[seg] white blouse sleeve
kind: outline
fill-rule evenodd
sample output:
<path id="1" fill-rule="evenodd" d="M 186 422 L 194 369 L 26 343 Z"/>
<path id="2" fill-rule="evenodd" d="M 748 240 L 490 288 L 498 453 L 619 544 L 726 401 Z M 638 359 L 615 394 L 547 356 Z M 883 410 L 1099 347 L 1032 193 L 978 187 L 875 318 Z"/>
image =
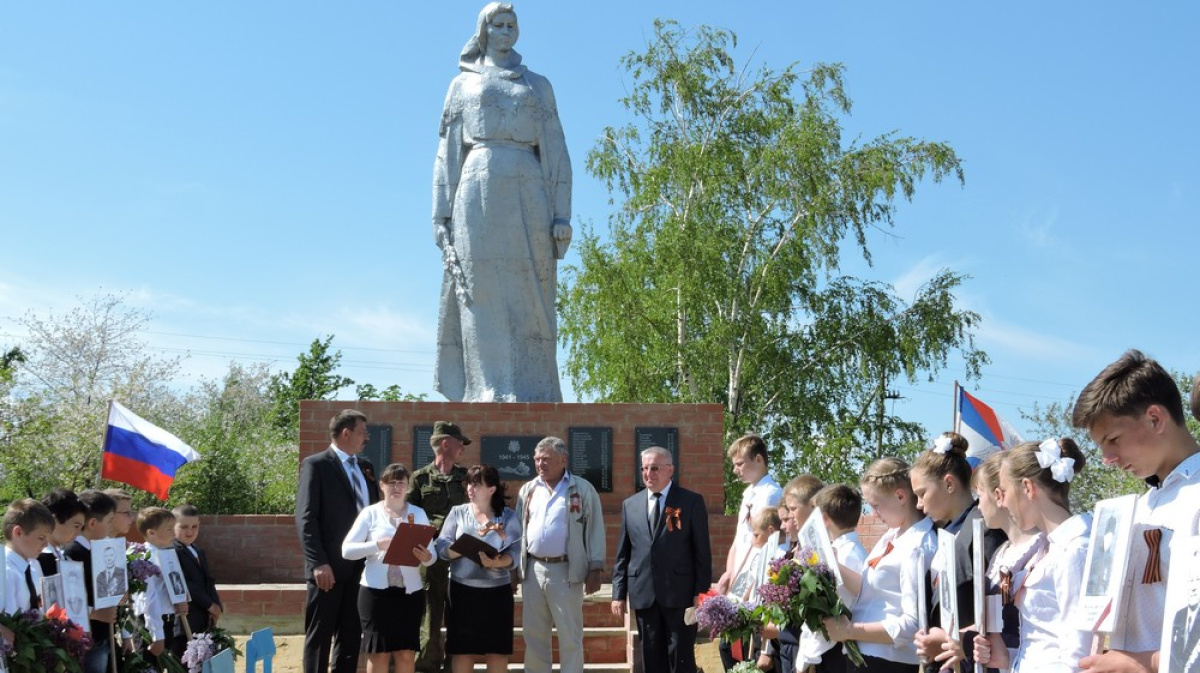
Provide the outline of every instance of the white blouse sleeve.
<path id="1" fill-rule="evenodd" d="M 367 507 L 360 511 L 355 521 L 344 540 L 341 548 L 343 557 L 349 560 L 357 560 L 365 558 L 379 551 L 376 541 L 370 539 L 374 507 Z"/>

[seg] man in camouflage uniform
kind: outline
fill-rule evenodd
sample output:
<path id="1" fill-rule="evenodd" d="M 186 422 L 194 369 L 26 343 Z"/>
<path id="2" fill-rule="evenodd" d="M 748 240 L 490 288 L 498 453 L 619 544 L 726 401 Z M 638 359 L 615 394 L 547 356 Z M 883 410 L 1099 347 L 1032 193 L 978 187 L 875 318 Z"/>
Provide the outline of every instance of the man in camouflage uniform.
<path id="1" fill-rule="evenodd" d="M 444 421 L 436 421 L 430 442 L 435 454 L 433 462 L 413 473 L 408 498 L 409 502 L 422 508 L 427 514 L 432 525 L 440 529 L 451 508 L 467 502 L 466 487 L 466 469 L 456 464 L 470 441 L 455 424 Z M 421 627 L 421 639 L 422 649 L 416 663 L 416 670 L 422 673 L 438 673 L 449 668 L 440 631 L 443 626 L 449 579 L 449 562 L 439 559 L 433 565 L 425 567 L 427 608 Z"/>

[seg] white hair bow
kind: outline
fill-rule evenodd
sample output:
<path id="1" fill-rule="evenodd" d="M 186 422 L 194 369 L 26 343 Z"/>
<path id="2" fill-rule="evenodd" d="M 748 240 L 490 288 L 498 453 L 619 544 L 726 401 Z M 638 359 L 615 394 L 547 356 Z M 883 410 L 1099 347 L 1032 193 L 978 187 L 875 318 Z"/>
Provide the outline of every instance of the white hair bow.
<path id="1" fill-rule="evenodd" d="M 1074 477 L 1074 459 L 1062 456 L 1061 448 L 1057 439 L 1047 439 L 1040 444 L 1036 455 L 1039 465 L 1043 469 L 1050 468 L 1053 479 L 1061 483 L 1070 483 Z"/>
<path id="2" fill-rule="evenodd" d="M 950 438 L 943 436 L 939 436 L 933 443 L 932 452 L 940 454 L 945 454 L 949 452 L 953 443 Z"/>

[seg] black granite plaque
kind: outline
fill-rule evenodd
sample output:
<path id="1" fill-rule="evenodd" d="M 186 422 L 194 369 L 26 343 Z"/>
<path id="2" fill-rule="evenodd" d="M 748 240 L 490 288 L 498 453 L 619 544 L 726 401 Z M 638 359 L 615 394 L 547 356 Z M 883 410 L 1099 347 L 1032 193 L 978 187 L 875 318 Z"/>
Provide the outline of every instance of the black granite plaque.
<path id="1" fill-rule="evenodd" d="M 370 461 L 374 467 L 376 476 L 382 473 L 384 468 L 392 462 L 392 443 L 393 429 L 391 425 L 383 424 L 367 424 L 369 438 L 362 452 L 363 457 Z"/>
<path id="2" fill-rule="evenodd" d="M 635 429 L 635 450 L 634 455 L 635 489 L 640 490 L 645 486 L 641 473 L 641 459 L 640 452 L 650 447 L 657 446 L 668 450 L 672 455 L 674 466 L 673 483 L 680 484 L 681 468 L 678 437 L 678 428 L 672 427 L 640 427 Z"/>
<path id="3" fill-rule="evenodd" d="M 613 491 L 612 480 L 612 427 L 572 427 L 568 429 L 569 469 L 572 474 L 579 476 L 590 482 L 597 491 L 608 493 Z"/>
<path id="4" fill-rule="evenodd" d="M 533 459 L 536 446 L 544 436 L 484 436 L 481 440 L 481 462 L 496 468 L 502 480 L 517 481 L 528 481 L 536 476 Z"/>
<path id="5" fill-rule="evenodd" d="M 411 472 L 422 468 L 433 462 L 434 456 L 434 451 L 430 444 L 430 439 L 433 433 L 433 425 L 427 426 L 414 426 L 412 429 L 413 445 L 412 449 L 413 462 L 409 467 Z"/>

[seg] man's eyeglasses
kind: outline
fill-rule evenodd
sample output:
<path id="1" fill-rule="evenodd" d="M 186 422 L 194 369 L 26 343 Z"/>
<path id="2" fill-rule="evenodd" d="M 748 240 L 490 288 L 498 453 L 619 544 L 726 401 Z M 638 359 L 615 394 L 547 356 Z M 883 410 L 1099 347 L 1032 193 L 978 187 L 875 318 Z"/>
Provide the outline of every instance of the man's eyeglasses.
<path id="1" fill-rule="evenodd" d="M 666 469 L 674 466 L 671 465 L 661 466 L 655 465 L 649 466 L 642 466 L 641 469 L 642 472 L 649 472 L 656 473 L 662 469 Z"/>

